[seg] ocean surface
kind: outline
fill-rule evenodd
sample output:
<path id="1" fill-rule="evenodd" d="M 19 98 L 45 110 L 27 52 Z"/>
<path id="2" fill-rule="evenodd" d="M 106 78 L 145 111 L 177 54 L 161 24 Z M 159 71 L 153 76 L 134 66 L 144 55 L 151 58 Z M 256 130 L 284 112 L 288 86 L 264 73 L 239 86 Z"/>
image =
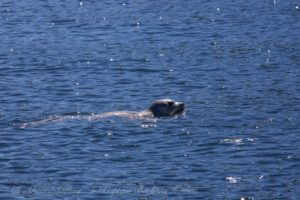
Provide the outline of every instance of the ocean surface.
<path id="1" fill-rule="evenodd" d="M 85 0 L 53 0 L 49 1 L 23 0 L 18 1 L 0 0 L 0 199 L 22 200 L 27 199 L 144 199 L 179 199 L 296 200 L 300 199 L 300 8 L 299 0 L 171 0 Z M 51 115 L 89 115 L 121 110 L 142 111 L 154 101 L 165 97 L 184 102 L 187 109 L 185 114 L 174 117 L 165 117 L 153 119 L 135 119 L 111 117 L 94 120 L 73 119 L 22 128 L 22 124 L 42 120 Z"/>

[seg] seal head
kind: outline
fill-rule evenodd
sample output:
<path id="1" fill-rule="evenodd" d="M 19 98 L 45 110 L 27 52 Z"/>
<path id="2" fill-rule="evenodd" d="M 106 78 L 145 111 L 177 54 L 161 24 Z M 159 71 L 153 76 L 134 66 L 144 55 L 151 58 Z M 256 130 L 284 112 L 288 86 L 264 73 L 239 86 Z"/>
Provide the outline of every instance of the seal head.
<path id="1" fill-rule="evenodd" d="M 160 99 L 162 100 L 158 100 L 151 104 L 149 108 L 146 110 L 151 111 L 154 117 L 173 116 L 174 115 L 183 113 L 185 111 L 185 107 L 183 102 L 177 102 L 170 99 Z"/>

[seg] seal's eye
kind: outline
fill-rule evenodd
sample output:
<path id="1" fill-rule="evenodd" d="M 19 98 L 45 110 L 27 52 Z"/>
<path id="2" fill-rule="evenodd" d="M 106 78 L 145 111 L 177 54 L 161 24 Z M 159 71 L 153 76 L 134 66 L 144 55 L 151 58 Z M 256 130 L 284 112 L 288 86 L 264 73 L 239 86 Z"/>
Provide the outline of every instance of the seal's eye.
<path id="1" fill-rule="evenodd" d="M 173 103 L 175 102 L 172 101 L 168 102 L 169 107 L 170 106 L 173 106 L 175 104 Z"/>

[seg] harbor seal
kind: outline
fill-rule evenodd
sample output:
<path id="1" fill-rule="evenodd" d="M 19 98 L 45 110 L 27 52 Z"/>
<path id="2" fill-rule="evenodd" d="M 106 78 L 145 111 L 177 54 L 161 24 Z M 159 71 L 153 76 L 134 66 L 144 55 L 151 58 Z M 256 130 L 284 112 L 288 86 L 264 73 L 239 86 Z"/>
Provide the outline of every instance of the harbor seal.
<path id="1" fill-rule="evenodd" d="M 185 107 L 183 102 L 177 102 L 173 100 L 169 99 L 161 99 L 154 102 L 145 110 L 140 112 L 126 111 L 118 111 L 110 112 L 99 114 L 94 114 L 86 116 L 78 115 L 51 115 L 46 118 L 45 119 L 33 122 L 25 123 L 21 125 L 21 128 L 25 128 L 29 126 L 34 126 L 51 123 L 65 120 L 66 119 L 80 119 L 93 120 L 95 119 L 109 117 L 113 116 L 124 117 L 135 118 L 158 117 L 168 117 L 183 113 L 186 111 Z"/>
<path id="2" fill-rule="evenodd" d="M 183 102 L 177 102 L 173 100 L 169 99 L 161 99 L 154 102 L 150 105 L 148 109 L 145 110 L 140 112 L 126 111 L 117 111 L 100 114 L 89 116 L 88 117 L 96 118 L 100 118 L 113 116 L 126 117 L 134 118 L 153 117 L 163 117 L 174 116 L 174 115 L 183 113 L 185 111 L 185 107 Z"/>
<path id="3" fill-rule="evenodd" d="M 160 99 L 162 100 L 158 100 L 151 104 L 149 108 L 145 111 L 152 113 L 153 117 L 154 117 L 173 116 L 177 114 L 180 114 L 184 112 L 185 111 L 185 107 L 183 102 L 177 102 L 170 99 Z"/>

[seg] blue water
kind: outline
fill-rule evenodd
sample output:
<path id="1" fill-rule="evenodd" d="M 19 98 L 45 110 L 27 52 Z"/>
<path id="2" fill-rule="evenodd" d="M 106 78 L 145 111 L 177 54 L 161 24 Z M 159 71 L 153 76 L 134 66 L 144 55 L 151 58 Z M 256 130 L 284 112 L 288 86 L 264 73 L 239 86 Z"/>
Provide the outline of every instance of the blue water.
<path id="1" fill-rule="evenodd" d="M 300 199 L 300 148 L 300 1 L 280 0 L 223 1 L 219 0 L 127 1 L 112 0 L 94 1 L 45 1 L 25 0 L 21 1 L 1 0 L 0 6 L 0 199 L 231 199 Z M 20 129 L 20 124 L 43 119 L 50 115 L 79 114 L 85 115 L 121 110 L 140 111 L 146 109 L 154 100 L 168 98 L 184 102 L 188 110 L 186 114 L 181 116 L 152 120 L 111 117 L 91 121 L 83 120 L 69 120 Z"/>

